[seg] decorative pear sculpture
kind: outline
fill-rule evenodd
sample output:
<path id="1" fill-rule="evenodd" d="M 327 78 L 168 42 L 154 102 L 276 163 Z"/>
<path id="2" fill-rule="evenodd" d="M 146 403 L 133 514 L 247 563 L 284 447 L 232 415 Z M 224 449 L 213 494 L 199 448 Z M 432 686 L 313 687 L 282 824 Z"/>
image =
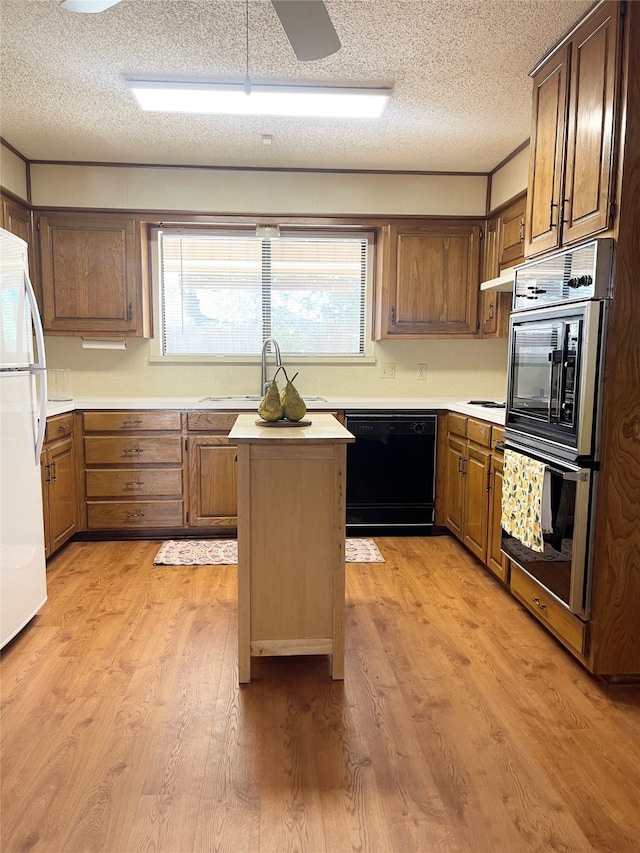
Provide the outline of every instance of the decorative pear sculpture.
<path id="1" fill-rule="evenodd" d="M 283 366 L 282 369 L 287 381 L 285 386 L 280 393 L 280 400 L 282 405 L 284 416 L 287 420 L 294 421 L 298 421 L 302 419 L 306 413 L 306 405 L 296 389 L 293 383 L 298 374 L 296 373 L 290 381 Z"/>
<path id="2" fill-rule="evenodd" d="M 279 390 L 276 381 L 274 377 L 263 399 L 258 406 L 258 413 L 261 418 L 266 421 L 277 421 L 283 417 L 283 406 L 281 402 Z"/>

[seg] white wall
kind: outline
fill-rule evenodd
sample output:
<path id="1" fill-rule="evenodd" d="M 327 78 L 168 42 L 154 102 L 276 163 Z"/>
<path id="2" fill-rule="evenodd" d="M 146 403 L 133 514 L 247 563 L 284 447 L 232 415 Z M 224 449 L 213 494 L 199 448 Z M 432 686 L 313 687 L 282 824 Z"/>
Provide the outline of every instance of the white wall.
<path id="1" fill-rule="evenodd" d="M 529 158 L 530 146 L 527 146 L 493 175 L 491 185 L 490 210 L 494 209 L 526 189 L 528 185 Z"/>
<path id="2" fill-rule="evenodd" d="M 475 176 L 291 172 L 34 164 L 31 171 L 33 205 L 214 213 L 352 215 L 485 215 L 487 177 Z M 373 346 L 375 361 L 353 366 L 341 364 L 290 364 L 301 372 L 296 384 L 305 394 L 401 397 L 405 396 L 504 397 L 506 381 L 506 342 L 502 340 L 380 341 Z M 260 370 L 258 358 L 253 364 L 159 364 L 151 359 L 151 342 L 131 339 L 126 351 L 84 351 L 78 338 L 48 337 L 46 343 L 49 366 L 72 368 L 75 396 L 115 395 L 166 396 L 204 396 L 214 394 L 257 394 Z M 380 363 L 390 361 L 396 364 L 396 379 L 380 378 Z M 417 363 L 428 364 L 426 381 L 416 379 Z"/>
<path id="3" fill-rule="evenodd" d="M 19 157 L 3 144 L 0 144 L 0 185 L 26 201 L 28 196 L 27 181 L 27 169 L 25 161 Z"/>
<path id="4" fill-rule="evenodd" d="M 33 164 L 31 171 L 33 205 L 39 206 L 58 206 L 217 213 L 352 215 L 483 215 L 485 211 L 487 176 L 252 171 L 216 169 L 57 165 Z"/>
<path id="5" fill-rule="evenodd" d="M 295 385 L 304 394 L 342 396 L 501 398 L 505 396 L 507 347 L 505 340 L 419 340 L 415 341 L 385 341 L 376 343 L 374 350 L 376 361 L 354 366 L 342 364 L 298 364 L 293 360 L 285 359 L 286 370 L 301 371 Z M 128 341 L 126 351 L 83 350 L 79 338 L 46 337 L 46 351 L 49 366 L 71 368 L 74 396 L 200 397 L 215 394 L 258 394 L 260 382 L 260 365 L 258 357 L 252 364 L 161 364 L 149 361 L 151 345 L 149 341 L 134 339 Z M 396 379 L 382 379 L 380 375 L 382 362 L 393 362 L 396 366 Z M 416 379 L 417 363 L 427 363 L 427 380 Z"/>

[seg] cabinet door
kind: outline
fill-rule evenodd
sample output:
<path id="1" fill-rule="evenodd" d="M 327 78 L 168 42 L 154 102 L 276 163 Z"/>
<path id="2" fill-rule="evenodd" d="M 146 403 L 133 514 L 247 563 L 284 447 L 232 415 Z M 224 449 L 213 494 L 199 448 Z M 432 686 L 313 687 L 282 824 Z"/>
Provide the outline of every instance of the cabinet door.
<path id="1" fill-rule="evenodd" d="M 498 265 L 500 269 L 514 265 L 524 260 L 524 239 L 526 198 L 524 195 L 504 210 L 500 217 L 498 257 Z"/>
<path id="2" fill-rule="evenodd" d="M 47 486 L 48 513 L 47 518 L 48 522 L 47 537 L 49 545 L 49 553 L 52 554 L 68 540 L 77 529 L 76 502 L 76 470 L 73 439 L 69 437 L 53 444 L 47 449 L 46 459 L 48 467 Z"/>
<path id="3" fill-rule="evenodd" d="M 381 324 L 383 338 L 408 337 L 467 337 L 476 335 L 478 324 L 477 314 L 480 264 L 480 225 L 468 223 L 446 224 L 412 227 L 392 226 L 390 230 L 387 286 L 382 288 Z"/>
<path id="4" fill-rule="evenodd" d="M 617 3 L 608 3 L 578 29 L 572 41 L 569 107 L 568 117 L 562 242 L 567 243 L 583 239 L 609 227 L 611 214 L 613 141 L 614 136 L 616 83 L 618 74 L 618 51 L 619 9 Z"/>
<path id="5" fill-rule="evenodd" d="M 463 544 L 477 557 L 484 562 L 486 558 L 487 535 L 488 499 L 488 479 L 490 452 L 470 443 L 467 447 L 467 462 L 465 469 L 464 528 Z"/>
<path id="6" fill-rule="evenodd" d="M 464 487 L 464 473 L 466 442 L 449 433 L 447 443 L 446 462 L 445 513 L 445 524 L 459 539 L 463 539 Z"/>
<path id="7" fill-rule="evenodd" d="M 189 438 L 188 450 L 189 464 L 189 525 L 203 527 L 237 527 L 237 447 L 229 443 L 228 438 L 221 436 L 194 436 Z"/>
<path id="8" fill-rule="evenodd" d="M 131 218 L 97 215 L 82 217 L 61 213 L 40 215 L 39 222 L 43 301 L 43 321 L 45 332 L 71 334 L 118 334 L 143 336 L 149 332 L 143 320 L 143 304 L 140 265 L 137 258 L 135 221 Z"/>
<path id="9" fill-rule="evenodd" d="M 7 230 L 19 237 L 30 245 L 30 222 L 29 211 L 26 206 L 3 195 L 2 200 L 2 213 L 3 227 Z"/>
<path id="10" fill-rule="evenodd" d="M 531 255 L 558 247 L 560 243 L 560 229 L 562 184 L 568 87 L 567 81 L 569 49 L 568 43 L 553 54 L 533 77 L 533 111 L 530 156 L 529 186 L 527 200 L 527 212 L 525 224 L 525 255 Z"/>
<path id="11" fill-rule="evenodd" d="M 492 454 L 490 465 L 490 487 L 487 530 L 487 556 L 486 563 L 489 569 L 506 583 L 506 558 L 500 551 L 501 539 L 502 490 L 503 474 L 503 459 L 501 454 Z"/>

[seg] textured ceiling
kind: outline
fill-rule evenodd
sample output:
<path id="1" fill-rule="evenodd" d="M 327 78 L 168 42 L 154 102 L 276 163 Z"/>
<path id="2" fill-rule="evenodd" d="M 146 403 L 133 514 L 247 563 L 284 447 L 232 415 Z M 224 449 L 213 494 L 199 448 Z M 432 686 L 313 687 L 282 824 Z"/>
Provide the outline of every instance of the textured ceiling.
<path id="1" fill-rule="evenodd" d="M 204 79 L 242 83 L 247 64 L 245 0 L 125 0 L 101 14 L 73 14 L 60 8 L 57 0 L 0 0 L 0 135 L 28 159 L 45 160 L 294 168 L 488 172 L 530 136 L 531 69 L 593 3 L 587 0 L 326 0 L 326 6 L 343 45 L 338 53 L 321 61 L 297 62 L 269 0 L 249 1 L 249 72 L 253 82 L 393 84 L 393 96 L 381 120 L 357 120 L 167 115 L 142 113 L 124 84 L 126 78 Z M 262 134 L 273 136 L 272 146 L 263 145 Z"/>

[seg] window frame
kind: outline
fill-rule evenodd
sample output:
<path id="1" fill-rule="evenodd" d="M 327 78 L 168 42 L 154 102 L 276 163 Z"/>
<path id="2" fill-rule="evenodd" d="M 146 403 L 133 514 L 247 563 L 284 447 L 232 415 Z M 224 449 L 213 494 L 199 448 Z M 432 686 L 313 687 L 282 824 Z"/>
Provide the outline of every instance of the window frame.
<path id="1" fill-rule="evenodd" d="M 161 266 L 159 232 L 169 230 L 174 233 L 203 234 L 213 233 L 240 236 L 255 235 L 256 223 L 197 223 L 167 222 L 149 225 L 149 261 L 154 324 L 151 345 L 150 362 L 163 364 L 209 364 L 213 363 L 238 364 L 252 364 L 261 361 L 261 354 L 234 355 L 218 354 L 163 354 L 163 309 L 161 287 Z M 375 362 L 372 329 L 374 282 L 378 246 L 377 229 L 373 226 L 322 224 L 288 224 L 280 224 L 281 235 L 292 236 L 310 236 L 343 237 L 347 234 L 367 239 L 367 265 L 365 282 L 364 329 L 364 352 L 347 354 L 295 354 L 288 356 L 289 361 L 302 364 L 370 364 Z"/>

